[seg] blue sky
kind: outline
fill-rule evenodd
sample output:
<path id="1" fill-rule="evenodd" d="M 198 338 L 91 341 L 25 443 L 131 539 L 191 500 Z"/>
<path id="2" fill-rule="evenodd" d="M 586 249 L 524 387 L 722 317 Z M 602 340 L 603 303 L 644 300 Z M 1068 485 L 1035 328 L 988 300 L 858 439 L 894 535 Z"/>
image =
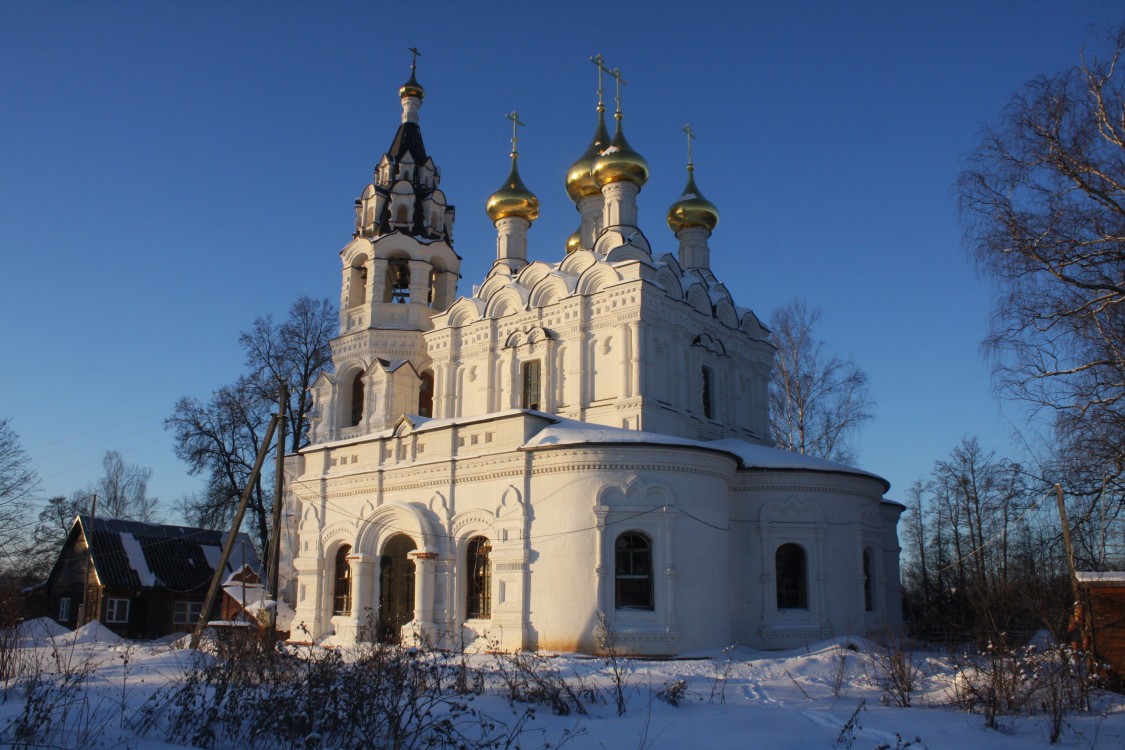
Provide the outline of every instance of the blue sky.
<path id="1" fill-rule="evenodd" d="M 859 435 L 860 466 L 889 478 L 896 499 L 966 434 L 1013 457 L 1026 421 L 1020 408 L 996 401 L 979 344 L 987 328 L 991 292 L 966 259 L 951 186 L 980 132 L 1025 81 L 1075 62 L 1083 45 L 1096 46 L 1095 24 L 1114 26 L 1123 18 L 1120 2 L 1023 2 L 441 3 L 0 3 L 0 333 L 6 366 L 0 369 L 0 414 L 10 417 L 43 480 L 43 496 L 70 493 L 97 478 L 105 449 L 154 469 L 150 490 L 170 509 L 173 500 L 202 486 L 175 457 L 162 421 L 183 394 L 203 398 L 238 375 L 244 362 L 236 337 L 260 314 L 282 315 L 298 295 L 339 298 L 339 250 L 351 237 L 354 204 L 400 121 L 397 87 L 408 77 L 411 45 L 422 50 L 417 76 L 428 92 L 420 115 L 423 134 L 457 212 L 454 247 L 464 259 L 461 293 L 482 279 L 495 253 L 495 235 L 483 204 L 506 177 L 510 110 L 522 116 L 520 173 L 543 207 L 529 235 L 529 257 L 556 262 L 579 217 L 562 188 L 565 169 L 585 148 L 593 131 L 596 79 L 589 57 L 599 52 L 625 76 L 623 107 L 630 144 L 647 158 L 653 175 L 639 197 L 641 224 L 658 254 L 676 248 L 663 216 L 684 185 L 684 122 L 693 124 L 697 184 L 722 215 L 711 241 L 713 269 L 741 304 L 762 317 L 797 295 L 825 310 L 820 334 L 832 352 L 852 356 L 869 375 L 877 414 Z"/>

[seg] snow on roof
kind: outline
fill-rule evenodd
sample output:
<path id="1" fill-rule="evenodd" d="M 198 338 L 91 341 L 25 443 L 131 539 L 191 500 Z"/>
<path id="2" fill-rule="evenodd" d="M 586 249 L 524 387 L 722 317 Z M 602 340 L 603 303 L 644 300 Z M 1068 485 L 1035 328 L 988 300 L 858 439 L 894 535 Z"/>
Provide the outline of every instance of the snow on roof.
<path id="1" fill-rule="evenodd" d="M 746 469 L 793 471 L 797 470 L 852 474 L 878 480 L 889 490 L 889 483 L 880 476 L 843 464 L 776 448 L 752 444 L 740 439 L 732 438 L 710 441 L 700 441 L 668 435 L 597 425 L 554 416 L 556 423 L 539 431 L 523 447 L 529 449 L 554 446 L 594 443 L 642 443 L 699 448 L 722 451 L 734 455 Z"/>
<path id="2" fill-rule="evenodd" d="M 145 559 L 143 550 L 139 541 L 134 534 L 122 532 L 119 537 L 128 561 L 129 566 L 136 572 L 142 586 L 150 587 L 156 585 L 156 578 Z M 215 567 L 217 560 L 211 566 Z"/>
<path id="3" fill-rule="evenodd" d="M 1125 584 L 1125 571 L 1111 571 L 1099 572 L 1079 571 L 1075 573 L 1077 581 L 1091 583 L 1121 583 Z"/>

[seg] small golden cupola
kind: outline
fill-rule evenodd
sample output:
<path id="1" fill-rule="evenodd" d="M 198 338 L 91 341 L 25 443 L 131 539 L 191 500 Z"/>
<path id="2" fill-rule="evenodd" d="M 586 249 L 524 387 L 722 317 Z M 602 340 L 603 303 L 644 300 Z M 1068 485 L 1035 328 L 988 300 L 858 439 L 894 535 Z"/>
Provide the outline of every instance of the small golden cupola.
<path id="1" fill-rule="evenodd" d="M 506 116 L 512 123 L 513 129 L 510 173 L 501 188 L 492 194 L 486 203 L 486 212 L 497 229 L 497 263 L 513 272 L 527 263 L 527 230 L 538 217 L 540 207 L 538 198 L 523 184 L 518 172 L 518 140 L 517 127 L 523 125 L 515 111 Z"/>
<path id="2" fill-rule="evenodd" d="M 615 182 L 622 181 L 634 184 L 639 188 L 643 187 L 649 176 L 649 168 L 644 157 L 630 147 L 623 132 L 620 88 L 624 81 L 618 68 L 608 72 L 616 80 L 616 109 L 614 117 L 616 121 L 616 130 L 613 138 L 609 145 L 595 160 L 592 172 L 595 181 L 599 187 Z"/>
<path id="3" fill-rule="evenodd" d="M 415 48 L 409 48 L 414 58 L 412 58 L 410 79 L 399 88 L 400 98 L 414 97 L 420 100 L 424 98 L 425 93 L 423 88 L 416 79 L 416 62 L 417 58 L 421 53 Z"/>
<path id="4" fill-rule="evenodd" d="M 570 167 L 567 172 L 565 186 L 568 195 L 575 204 L 579 203 L 582 199 L 600 194 L 600 188 L 593 176 L 593 169 L 595 161 L 610 144 L 610 140 L 605 121 L 605 107 L 601 95 L 601 88 L 599 84 L 599 100 L 597 108 L 597 125 L 592 141 L 584 152 Z"/>
<path id="5" fill-rule="evenodd" d="M 701 194 L 694 181 L 694 166 L 692 156 L 692 141 L 694 137 L 689 123 L 682 128 L 688 138 L 687 182 L 683 192 L 679 199 L 672 204 L 667 215 L 667 223 L 680 241 L 679 253 L 681 265 L 686 268 L 709 268 L 709 249 L 707 240 L 719 222 L 719 213 L 716 207 Z"/>

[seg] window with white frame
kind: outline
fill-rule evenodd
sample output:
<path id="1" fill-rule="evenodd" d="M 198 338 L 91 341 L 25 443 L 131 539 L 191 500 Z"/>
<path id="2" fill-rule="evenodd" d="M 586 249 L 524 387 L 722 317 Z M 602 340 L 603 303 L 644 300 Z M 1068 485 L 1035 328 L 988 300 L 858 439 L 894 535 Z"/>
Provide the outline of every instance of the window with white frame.
<path id="1" fill-rule="evenodd" d="M 106 607 L 105 622 L 110 623 L 127 623 L 129 618 L 129 610 L 130 600 L 121 598 L 109 598 L 106 602 Z"/>
<path id="2" fill-rule="evenodd" d="M 69 619 L 70 615 L 71 599 L 70 597 L 62 597 L 59 601 L 59 606 L 58 610 L 57 621 L 61 623 L 66 623 Z"/>
<path id="3" fill-rule="evenodd" d="M 203 603 L 194 601 L 176 601 L 174 604 L 173 623 L 180 625 L 187 625 L 197 623 L 202 612 Z"/>

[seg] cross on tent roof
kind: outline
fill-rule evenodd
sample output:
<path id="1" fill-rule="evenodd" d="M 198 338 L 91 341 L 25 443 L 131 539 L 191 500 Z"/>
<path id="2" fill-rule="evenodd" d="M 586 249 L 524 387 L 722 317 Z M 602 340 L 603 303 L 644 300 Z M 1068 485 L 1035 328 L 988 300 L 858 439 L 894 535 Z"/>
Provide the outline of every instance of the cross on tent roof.
<path id="1" fill-rule="evenodd" d="M 416 63 L 417 57 L 421 56 L 421 52 L 415 47 L 412 47 L 408 49 L 412 54 L 411 72 L 413 77 L 416 69 Z"/>

